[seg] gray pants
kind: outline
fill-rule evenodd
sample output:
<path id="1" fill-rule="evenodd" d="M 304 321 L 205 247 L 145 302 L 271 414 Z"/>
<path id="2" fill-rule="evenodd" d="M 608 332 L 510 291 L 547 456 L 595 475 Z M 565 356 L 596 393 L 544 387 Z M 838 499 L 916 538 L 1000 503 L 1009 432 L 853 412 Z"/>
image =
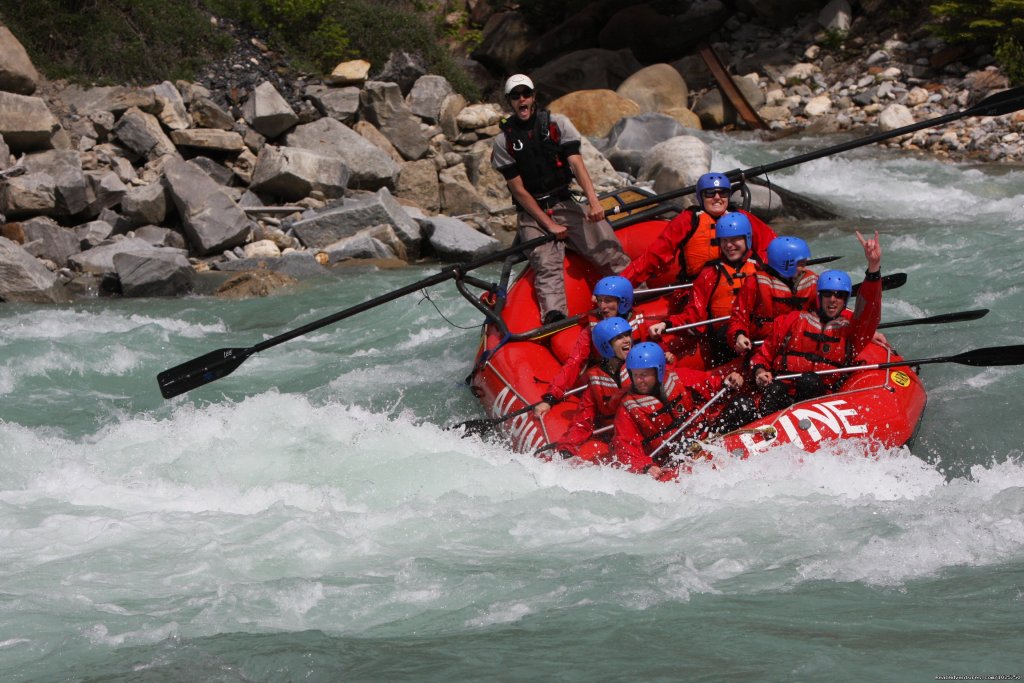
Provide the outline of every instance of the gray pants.
<path id="1" fill-rule="evenodd" d="M 596 266 L 603 275 L 619 274 L 630 262 L 608 221 L 593 223 L 587 220 L 584 207 L 571 200 L 564 200 L 549 208 L 554 221 L 569 228 L 567 239 L 549 242 L 533 249 L 529 255 L 529 261 L 535 273 L 535 287 L 542 321 L 547 312 L 556 311 L 568 314 L 564 282 L 564 259 L 567 246 Z M 518 233 L 521 240 L 525 241 L 549 234 L 527 213 L 521 210 L 518 214 Z"/>

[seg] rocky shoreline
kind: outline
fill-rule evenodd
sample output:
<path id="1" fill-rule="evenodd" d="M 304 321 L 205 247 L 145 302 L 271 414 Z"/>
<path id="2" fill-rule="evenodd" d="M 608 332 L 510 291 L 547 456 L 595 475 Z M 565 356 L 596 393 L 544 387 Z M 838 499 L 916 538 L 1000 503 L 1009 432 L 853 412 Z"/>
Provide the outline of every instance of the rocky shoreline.
<path id="1" fill-rule="evenodd" d="M 465 260 L 497 249 L 510 240 L 515 221 L 504 181 L 489 165 L 491 139 L 497 134 L 501 108 L 497 102 L 468 103 L 443 77 L 427 73 L 414 56 L 398 53 L 378 71 L 362 60 L 340 64 L 326 80 L 298 74 L 283 79 L 276 56 L 254 37 L 242 43 L 233 58 L 211 68 L 201 82 L 89 88 L 43 81 L 14 36 L 2 29 L 0 45 L 0 301 L 60 302 L 103 295 L 158 296 L 218 292 L 226 296 L 261 295 L 296 279 L 334 274 L 345 263 L 406 263 L 422 259 Z M 929 36 L 870 31 L 836 1 L 801 25 L 777 30 L 736 15 L 723 21 L 728 43 L 714 43 L 741 91 L 774 132 L 870 133 L 958 112 L 1008 85 L 993 66 L 966 65 Z M 583 156 L 600 191 L 640 182 L 660 193 L 687 186 L 710 167 L 711 151 L 693 129 L 737 129 L 737 117 L 696 57 L 644 66 L 628 51 L 591 48 L 564 54 L 529 72 L 541 93 L 551 93 L 550 109 L 567 114 L 586 137 Z M 952 159 L 1017 164 L 1024 158 L 1024 114 L 964 119 L 885 143 L 907 151 Z M 754 205 L 794 216 L 781 197 L 758 190 Z M 840 52 L 821 43 L 840 27 L 849 44 Z M 477 59 L 493 64 L 494 41 L 485 40 Z M 507 17 L 487 20 L 496 32 Z M 481 76 L 481 85 L 493 89 L 495 81 Z"/>

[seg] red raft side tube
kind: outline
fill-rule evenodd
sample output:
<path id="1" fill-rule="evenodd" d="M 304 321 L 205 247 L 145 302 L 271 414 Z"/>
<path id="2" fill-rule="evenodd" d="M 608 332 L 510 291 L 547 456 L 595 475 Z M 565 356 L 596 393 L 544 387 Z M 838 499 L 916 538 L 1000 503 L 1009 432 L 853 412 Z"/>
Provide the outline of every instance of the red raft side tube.
<path id="1" fill-rule="evenodd" d="M 499 347 L 503 335 L 494 325 L 485 324 L 476 360 L 478 365 L 482 354 L 493 349 L 499 348 L 474 375 L 471 384 L 474 394 L 479 397 L 489 417 L 498 418 L 540 401 L 550 381 L 558 371 L 586 320 L 549 336 L 509 342 Z M 570 418 L 577 405 L 576 397 L 569 397 L 546 414 L 542 421 L 529 412 L 501 424 L 517 452 L 531 452 L 562 437 L 570 425 Z M 539 311 L 534 294 L 534 273 L 528 266 L 509 288 L 506 304 L 501 315 L 511 334 L 522 334 L 540 327 Z M 591 310 L 591 289 L 601 276 L 582 259 L 570 252 L 565 263 L 567 296 L 570 317 Z M 630 258 L 638 256 L 663 230 L 668 221 L 652 220 L 619 229 L 616 233 Z M 634 309 L 647 315 L 665 312 L 665 303 L 660 300 L 636 305 Z M 679 269 L 673 268 L 651 284 L 657 286 L 673 282 Z"/>
<path id="2" fill-rule="evenodd" d="M 926 392 L 916 372 L 908 366 L 855 372 L 837 393 L 797 403 L 711 442 L 728 450 L 732 455 L 744 458 L 762 453 L 780 444 L 792 444 L 807 452 L 813 452 L 841 440 L 862 440 L 870 453 L 881 447 L 897 447 L 911 444 L 918 428 L 926 405 Z M 881 345 L 871 343 L 857 359 L 867 365 L 898 361 L 902 358 Z"/>

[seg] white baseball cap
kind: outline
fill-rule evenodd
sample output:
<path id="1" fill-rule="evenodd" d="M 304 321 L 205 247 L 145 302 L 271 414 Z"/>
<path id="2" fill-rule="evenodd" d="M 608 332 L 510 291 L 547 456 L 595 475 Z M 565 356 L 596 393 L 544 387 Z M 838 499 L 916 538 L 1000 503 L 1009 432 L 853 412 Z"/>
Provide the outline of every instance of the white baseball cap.
<path id="1" fill-rule="evenodd" d="M 527 76 L 523 74 L 515 74 L 507 79 L 504 88 L 504 92 L 506 97 L 510 94 L 512 90 L 518 86 L 525 86 L 531 90 L 535 89 L 533 81 Z"/>

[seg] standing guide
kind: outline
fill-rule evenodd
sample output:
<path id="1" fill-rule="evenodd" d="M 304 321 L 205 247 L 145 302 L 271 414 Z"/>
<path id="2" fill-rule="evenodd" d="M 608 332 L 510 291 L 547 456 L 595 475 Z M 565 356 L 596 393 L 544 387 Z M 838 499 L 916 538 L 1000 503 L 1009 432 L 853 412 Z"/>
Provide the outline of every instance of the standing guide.
<path id="1" fill-rule="evenodd" d="M 535 273 L 535 284 L 542 322 L 548 324 L 566 318 L 568 313 L 564 284 L 563 264 L 567 245 L 608 275 L 620 272 L 631 263 L 605 217 L 580 152 L 582 137 L 567 117 L 537 108 L 534 84 L 528 76 L 517 74 L 507 79 L 504 90 L 513 114 L 501 121 L 501 132 L 493 139 L 491 164 L 505 179 L 517 209 L 518 237 L 524 241 L 551 234 L 557 239 L 532 249 L 528 259 Z M 575 179 L 586 196 L 586 204 L 577 203 L 570 191 L 570 184 Z"/>

